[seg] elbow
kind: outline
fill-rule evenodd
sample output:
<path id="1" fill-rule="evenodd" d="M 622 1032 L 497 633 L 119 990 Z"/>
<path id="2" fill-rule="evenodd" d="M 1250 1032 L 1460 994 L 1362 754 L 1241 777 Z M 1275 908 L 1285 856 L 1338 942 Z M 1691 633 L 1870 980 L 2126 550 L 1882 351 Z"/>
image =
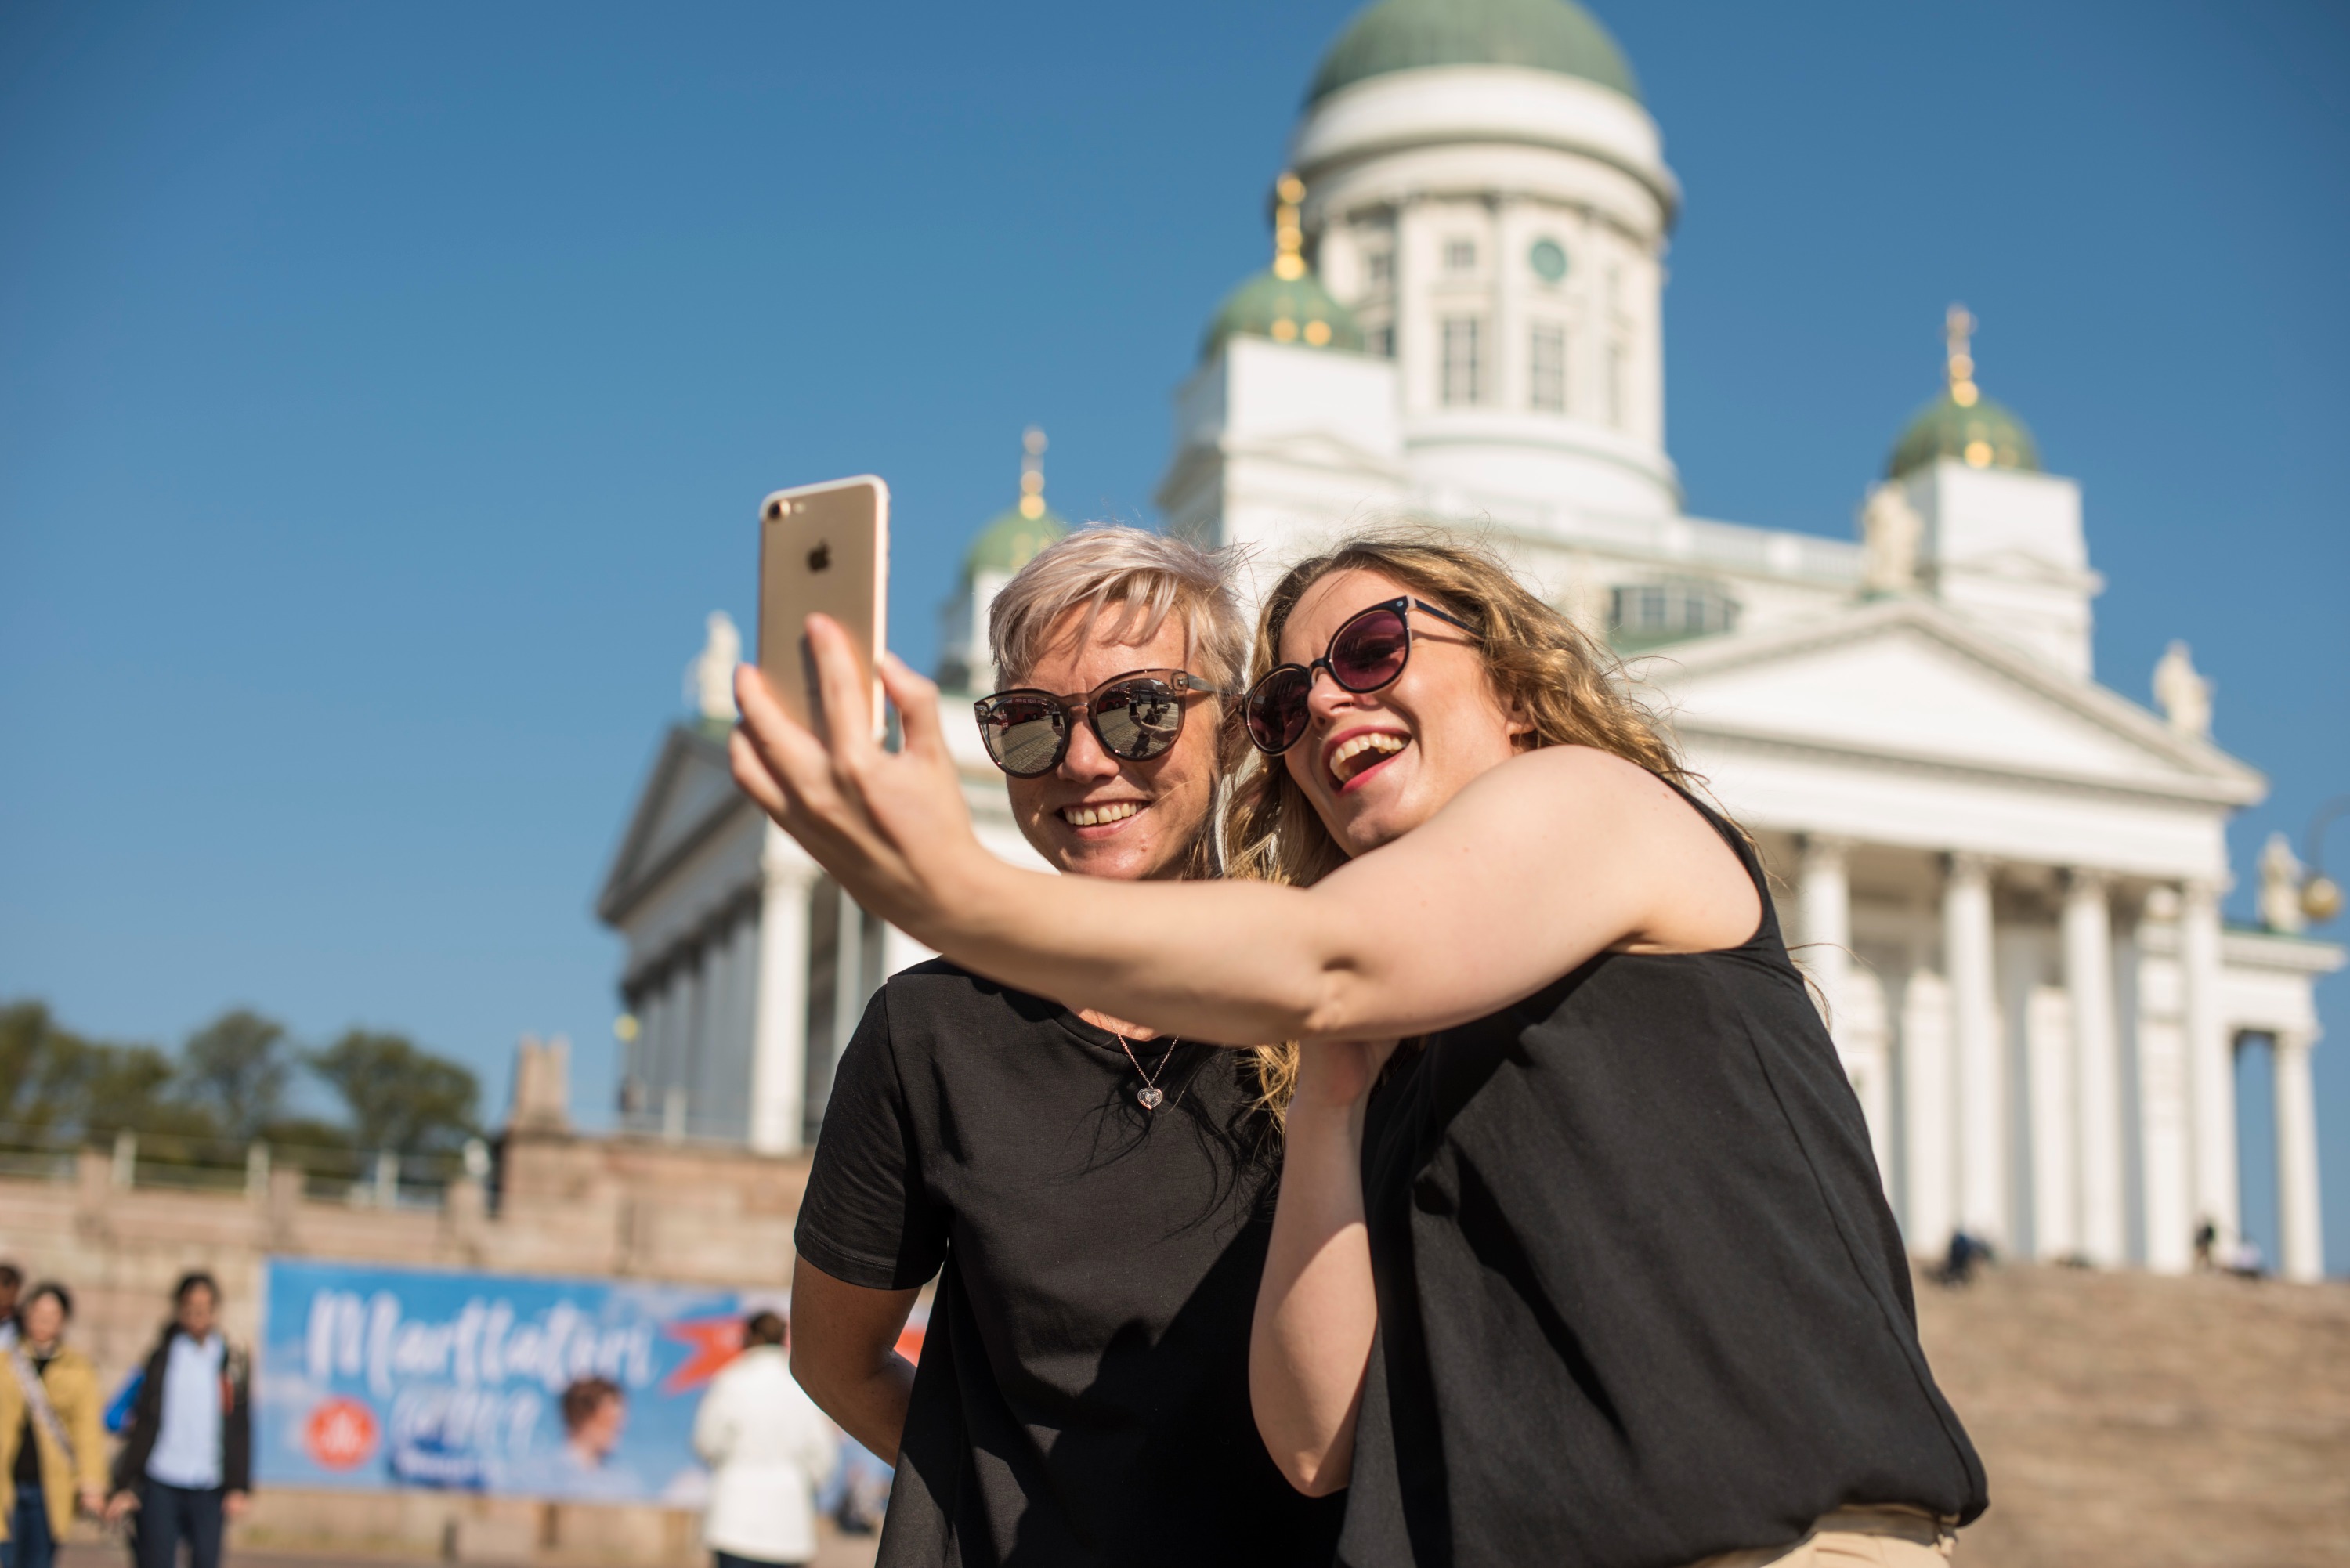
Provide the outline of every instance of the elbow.
<path id="1" fill-rule="evenodd" d="M 799 1335 L 794 1335 L 787 1355 L 787 1366 L 794 1380 L 820 1409 L 830 1412 L 832 1389 L 827 1376 L 827 1363 L 825 1357 L 805 1354 Z"/>
<path id="2" fill-rule="evenodd" d="M 1326 1498 L 1347 1488 L 1350 1478 L 1350 1456 L 1326 1449 L 1319 1453 L 1294 1452 L 1274 1455 L 1276 1465 L 1294 1490 L 1309 1498 Z"/>

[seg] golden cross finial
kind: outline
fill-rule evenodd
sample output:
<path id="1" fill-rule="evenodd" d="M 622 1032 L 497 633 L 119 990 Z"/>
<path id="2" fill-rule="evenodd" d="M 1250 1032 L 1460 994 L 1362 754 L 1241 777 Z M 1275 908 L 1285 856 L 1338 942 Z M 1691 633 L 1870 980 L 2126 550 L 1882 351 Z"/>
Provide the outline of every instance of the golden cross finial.
<path id="1" fill-rule="evenodd" d="M 1290 282 L 1303 276 L 1306 269 L 1303 255 L 1299 207 L 1306 192 L 1303 182 L 1293 172 L 1285 171 L 1278 178 L 1274 189 L 1276 199 L 1274 221 L 1275 255 L 1272 269 L 1276 276 Z"/>
<path id="2" fill-rule="evenodd" d="M 1970 336 L 1979 324 L 1962 304 L 1953 303 L 1946 312 L 1946 336 L 1950 390 L 1952 400 L 1961 407 L 1970 407 L 1979 400 L 1979 392 L 1973 381 L 1973 362 L 1970 352 Z"/>
<path id="3" fill-rule="evenodd" d="M 1047 446 L 1046 437 L 1039 427 L 1030 426 L 1024 431 L 1021 486 L 1022 496 L 1017 507 L 1024 517 L 1034 519 L 1040 517 L 1045 511 L 1042 456 Z"/>

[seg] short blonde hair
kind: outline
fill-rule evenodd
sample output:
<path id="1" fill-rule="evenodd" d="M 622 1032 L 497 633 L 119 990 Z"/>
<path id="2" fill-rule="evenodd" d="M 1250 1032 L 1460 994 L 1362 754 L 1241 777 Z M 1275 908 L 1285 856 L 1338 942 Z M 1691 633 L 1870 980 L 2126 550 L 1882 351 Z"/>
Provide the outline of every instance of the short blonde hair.
<path id="1" fill-rule="evenodd" d="M 1185 668 L 1228 694 L 1214 700 L 1215 760 L 1220 775 L 1229 780 L 1249 750 L 1238 688 L 1246 668 L 1250 629 L 1228 581 L 1231 553 L 1204 550 L 1186 540 L 1131 526 L 1090 524 L 1041 551 L 998 592 L 990 612 L 990 652 L 1005 687 L 1021 684 L 1048 651 L 1055 626 L 1074 608 L 1087 610 L 1073 634 L 1079 643 L 1101 634 L 1117 643 L 1144 643 L 1155 637 L 1170 615 L 1180 615 L 1186 632 Z M 1215 805 L 1186 856 L 1184 877 L 1198 879 L 1221 875 L 1222 786 Z M 1100 618 L 1115 607 L 1116 618 L 1104 629 Z"/>
<path id="2" fill-rule="evenodd" d="M 1115 605 L 1119 612 L 1107 636 L 1118 642 L 1142 643 L 1156 636 L 1169 614 L 1181 614 L 1187 633 L 1187 659 L 1199 674 L 1218 687 L 1232 690 L 1243 672 L 1250 633 L 1227 581 L 1227 553 L 1206 551 L 1180 538 L 1131 526 L 1092 524 L 1057 541 L 1029 561 L 995 597 L 990 613 L 990 651 L 1003 681 L 1017 684 L 1046 653 L 1054 628 L 1069 610 L 1084 606 L 1088 612 L 1076 632 L 1081 641 L 1095 635 L 1102 613 Z"/>

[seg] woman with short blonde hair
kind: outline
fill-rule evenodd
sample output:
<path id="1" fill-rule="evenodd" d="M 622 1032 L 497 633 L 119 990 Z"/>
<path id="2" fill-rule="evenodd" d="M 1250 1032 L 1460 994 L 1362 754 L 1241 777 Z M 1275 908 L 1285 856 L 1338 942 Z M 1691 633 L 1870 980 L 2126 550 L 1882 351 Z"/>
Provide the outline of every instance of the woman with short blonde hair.
<path id="1" fill-rule="evenodd" d="M 1252 1308 L 1268 1243 L 1275 1136 L 1251 1058 L 1126 1021 L 1114 1001 L 1078 1010 L 939 961 L 894 975 L 875 998 L 839 1064 L 796 1230 L 792 1367 L 819 1407 L 897 1469 L 879 1552 L 883 1565 L 1307 1563 L 1333 1555 L 1338 1507 L 1294 1491 L 1255 1436 L 1245 1376 Z M 989 630 L 1002 686 L 973 707 L 1023 836 L 1068 881 L 1178 881 L 1211 875 L 1219 781 L 1245 743 L 1234 701 L 1247 639 L 1219 556 L 1138 528 L 1087 527 L 1028 562 L 995 598 Z M 920 1287 L 938 1283 L 918 1371 L 894 1350 Z"/>

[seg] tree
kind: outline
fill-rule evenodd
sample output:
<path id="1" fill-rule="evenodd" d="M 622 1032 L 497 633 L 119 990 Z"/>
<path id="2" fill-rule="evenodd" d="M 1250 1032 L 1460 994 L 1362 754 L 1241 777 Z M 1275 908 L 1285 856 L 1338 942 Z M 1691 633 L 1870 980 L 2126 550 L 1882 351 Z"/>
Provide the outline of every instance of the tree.
<path id="1" fill-rule="evenodd" d="M 43 1002 L 25 1002 L 0 1008 L 0 1121 L 92 1138 L 127 1130 L 202 1137 L 213 1135 L 217 1127 L 203 1107 L 177 1102 L 168 1092 L 174 1075 L 172 1060 L 153 1046 L 92 1042 L 57 1025 Z"/>
<path id="2" fill-rule="evenodd" d="M 475 1133 L 480 1084 L 465 1066 L 423 1050 L 404 1036 L 354 1029 L 307 1060 L 313 1072 L 337 1090 L 348 1106 L 355 1143 L 361 1149 L 425 1152 L 445 1148 Z"/>
<path id="3" fill-rule="evenodd" d="M 179 1090 L 185 1102 L 209 1112 L 226 1137 L 241 1140 L 255 1138 L 280 1116 L 293 1069 L 283 1025 L 246 1008 L 227 1012 L 189 1038 L 182 1054 Z"/>

